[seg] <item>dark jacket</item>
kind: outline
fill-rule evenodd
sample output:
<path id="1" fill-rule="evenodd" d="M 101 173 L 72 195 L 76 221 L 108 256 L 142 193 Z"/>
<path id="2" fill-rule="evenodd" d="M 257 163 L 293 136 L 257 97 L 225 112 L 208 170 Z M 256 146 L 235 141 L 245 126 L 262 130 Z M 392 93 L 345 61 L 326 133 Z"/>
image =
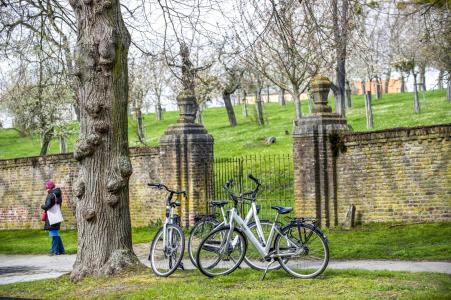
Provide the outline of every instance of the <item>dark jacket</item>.
<path id="1" fill-rule="evenodd" d="M 41 206 L 42 209 L 46 211 L 48 210 L 56 204 L 57 204 L 61 205 L 62 201 L 62 196 L 60 188 L 55 188 L 53 189 L 48 191 L 48 194 L 46 198 L 45 204 Z M 58 223 L 51 225 L 49 223 L 48 217 L 46 217 L 44 228 L 44 230 L 59 230 L 60 228 L 60 223 Z"/>

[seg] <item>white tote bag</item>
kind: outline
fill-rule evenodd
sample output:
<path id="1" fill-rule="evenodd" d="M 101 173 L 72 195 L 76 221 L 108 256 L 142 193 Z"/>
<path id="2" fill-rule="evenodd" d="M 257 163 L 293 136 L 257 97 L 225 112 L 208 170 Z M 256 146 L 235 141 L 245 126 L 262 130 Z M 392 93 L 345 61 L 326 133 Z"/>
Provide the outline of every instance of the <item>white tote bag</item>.
<path id="1" fill-rule="evenodd" d="M 59 204 L 55 204 L 48 210 L 47 211 L 47 215 L 49 222 L 50 226 L 51 225 L 62 222 L 63 221 L 63 217 L 61 211 L 60 206 Z"/>

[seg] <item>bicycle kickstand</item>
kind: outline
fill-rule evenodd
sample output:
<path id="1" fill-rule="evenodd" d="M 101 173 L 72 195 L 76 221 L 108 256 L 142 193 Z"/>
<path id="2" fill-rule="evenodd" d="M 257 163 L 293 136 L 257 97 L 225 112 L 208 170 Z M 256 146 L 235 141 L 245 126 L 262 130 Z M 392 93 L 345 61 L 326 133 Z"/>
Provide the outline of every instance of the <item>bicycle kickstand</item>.
<path id="1" fill-rule="evenodd" d="M 179 266 L 177 267 L 183 271 L 185 270 L 183 262 L 180 262 Z"/>
<path id="2" fill-rule="evenodd" d="M 261 278 L 261 281 L 263 281 L 268 271 L 270 266 L 275 262 L 277 261 L 273 259 L 271 259 L 271 260 L 268 264 L 264 272 L 264 273 Z"/>

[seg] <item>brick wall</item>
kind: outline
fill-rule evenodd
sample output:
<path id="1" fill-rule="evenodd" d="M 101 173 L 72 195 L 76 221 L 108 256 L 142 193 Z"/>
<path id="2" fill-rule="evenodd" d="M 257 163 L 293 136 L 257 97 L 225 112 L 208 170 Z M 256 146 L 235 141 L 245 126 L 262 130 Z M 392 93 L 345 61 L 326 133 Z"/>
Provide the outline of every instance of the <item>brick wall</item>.
<path id="1" fill-rule="evenodd" d="M 356 220 L 363 222 L 404 221 L 402 222 L 450 220 L 451 214 L 451 164 L 450 160 L 451 150 L 451 124 L 446 125 L 411 128 L 404 128 L 358 133 L 347 133 L 342 136 L 346 151 L 340 153 L 336 161 L 338 218 L 340 224 L 346 216 L 346 211 L 351 204 L 356 205 Z"/>
<path id="2" fill-rule="evenodd" d="M 63 213 L 65 220 L 62 228 L 75 228 L 76 224 L 71 204 L 72 190 L 72 185 L 77 175 L 77 164 L 70 153 L 62 155 L 50 155 L 43 157 L 31 157 L 6 160 L 0 160 L 0 229 L 27 228 L 41 228 L 43 225 L 39 218 L 41 210 L 40 206 L 44 203 L 46 195 L 43 184 L 46 179 L 52 178 L 63 193 Z M 142 226 L 164 218 L 165 194 L 145 186 L 147 182 L 159 182 L 159 155 L 158 148 L 130 148 L 133 173 L 130 179 L 130 210 L 133 227 Z"/>

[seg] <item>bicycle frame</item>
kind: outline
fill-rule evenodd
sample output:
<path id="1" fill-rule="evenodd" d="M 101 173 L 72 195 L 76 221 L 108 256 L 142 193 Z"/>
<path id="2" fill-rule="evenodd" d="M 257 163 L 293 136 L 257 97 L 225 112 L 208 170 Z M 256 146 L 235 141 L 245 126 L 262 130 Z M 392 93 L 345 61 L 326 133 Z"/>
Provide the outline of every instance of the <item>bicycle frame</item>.
<path id="1" fill-rule="evenodd" d="M 260 243 L 255 236 L 250 230 L 245 221 L 239 216 L 235 207 L 230 210 L 230 223 L 229 221 L 230 229 L 226 241 L 226 245 L 230 242 L 230 238 L 233 231 L 235 227 L 235 222 L 239 225 L 239 229 L 245 234 L 247 238 L 255 247 L 261 256 L 265 258 L 268 257 L 274 258 L 277 257 L 286 257 L 299 254 L 302 250 L 301 246 L 298 243 L 287 236 L 282 234 L 277 225 L 277 214 L 276 219 L 272 226 L 268 239 L 264 248 L 261 244 L 265 243 L 264 237 L 258 217 L 258 215 L 256 219 L 258 238 L 262 239 L 263 237 L 263 243 Z M 292 253 L 280 254 L 276 256 L 270 253 L 271 247 L 277 234 L 281 235 L 288 239 L 289 243 L 296 246 L 296 252 Z M 237 242 L 238 237 L 235 237 L 234 241 L 232 241 L 232 246 L 235 247 Z M 252 203 L 254 206 L 255 209 L 255 203 Z"/>

